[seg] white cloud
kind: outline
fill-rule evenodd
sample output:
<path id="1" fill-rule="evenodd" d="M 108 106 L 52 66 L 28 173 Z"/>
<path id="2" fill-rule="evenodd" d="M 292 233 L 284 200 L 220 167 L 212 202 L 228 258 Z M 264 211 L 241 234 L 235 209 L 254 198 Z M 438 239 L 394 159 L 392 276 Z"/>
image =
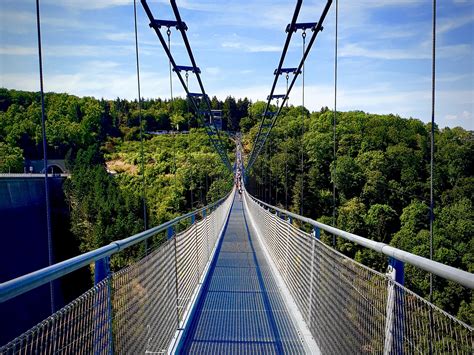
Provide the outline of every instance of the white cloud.
<path id="1" fill-rule="evenodd" d="M 23 34 L 31 32 L 36 28 L 31 24 L 35 24 L 35 17 L 33 12 L 21 11 L 12 11 L 5 8 L 1 8 L 0 15 L 1 31 L 3 32 Z"/>
<path id="2" fill-rule="evenodd" d="M 114 56 L 121 56 L 127 54 L 132 54 L 134 50 L 134 47 L 130 45 L 129 46 L 119 45 L 112 46 L 90 45 L 45 45 L 43 48 L 43 56 L 46 57 L 50 56 L 55 57 L 102 57 L 107 58 L 112 52 Z M 1 47 L 0 48 L 0 55 L 26 56 L 37 55 L 37 47 L 33 46 L 14 46 L 6 45 Z"/>
<path id="3" fill-rule="evenodd" d="M 95 10 L 107 8 L 120 6 L 129 5 L 133 4 L 133 0 L 96 0 L 92 1 L 76 0 L 62 0 L 59 2 L 55 0 L 43 0 L 44 3 L 52 5 L 57 5 L 76 10 Z"/>
<path id="4" fill-rule="evenodd" d="M 462 120 L 469 121 L 472 119 L 472 115 L 470 111 L 465 110 L 460 113 L 454 114 L 447 114 L 443 117 L 447 120 L 450 121 L 457 121 Z"/>
<path id="5" fill-rule="evenodd" d="M 465 119 L 470 119 L 472 117 L 471 112 L 467 111 L 463 111 L 461 115 L 462 118 Z"/>
<path id="6" fill-rule="evenodd" d="M 361 57 L 377 59 L 391 60 L 414 59 L 427 59 L 431 57 L 429 52 L 424 53 L 418 50 L 414 51 L 409 49 L 395 49 L 379 48 L 373 49 L 365 47 L 355 43 L 347 44 L 340 48 L 339 53 L 341 57 Z"/>
<path id="7" fill-rule="evenodd" d="M 339 55 L 342 57 L 360 57 L 387 60 L 401 60 L 424 59 L 431 59 L 431 50 L 428 49 L 425 43 L 417 47 L 393 48 L 382 48 L 384 47 L 372 48 L 356 43 L 350 43 L 342 46 L 339 51 Z M 472 46 L 469 44 L 459 44 L 455 45 L 437 46 L 437 58 L 459 58 L 468 56 L 472 56 Z"/>
<path id="8" fill-rule="evenodd" d="M 443 34 L 450 31 L 458 28 L 470 23 L 474 21 L 474 14 L 468 14 L 470 15 L 460 17 L 452 18 L 445 18 L 447 17 L 442 18 L 438 21 L 437 30 L 437 34 Z"/>
<path id="9" fill-rule="evenodd" d="M 269 52 L 281 52 L 283 43 L 278 45 L 264 42 L 254 38 L 241 36 L 234 32 L 231 36 L 225 36 L 220 40 L 220 44 L 222 48 L 244 52 L 254 53 Z"/>
<path id="10" fill-rule="evenodd" d="M 44 78 L 44 87 L 47 92 L 64 92 L 80 96 L 93 96 L 97 98 L 102 98 L 113 99 L 117 97 L 132 99 L 137 98 L 136 79 L 136 75 L 132 73 L 114 71 L 115 75 L 111 75 L 111 72 L 98 68 L 93 68 L 87 72 L 83 71 L 69 74 L 56 74 L 48 73 Z M 142 95 L 145 97 L 169 97 L 168 80 L 166 77 L 160 77 L 153 73 L 147 72 L 142 72 Z M 34 72 L 32 73 L 13 73 L 2 75 L 0 86 L 15 89 L 34 91 L 38 91 L 38 74 Z M 182 94 L 179 90 L 176 95 Z"/>
<path id="11" fill-rule="evenodd" d="M 47 31 L 52 27 L 55 31 L 64 30 L 83 30 L 92 31 L 103 30 L 112 31 L 113 27 L 109 24 L 96 22 L 92 23 L 85 18 L 77 17 L 73 17 L 73 15 L 67 15 L 63 17 L 57 17 L 51 16 L 47 13 L 42 13 L 41 20 L 43 31 Z M 33 6 L 31 11 L 20 11 L 5 9 L 1 9 L 0 14 L 1 31 L 16 34 L 36 33 L 36 17 Z"/>
<path id="12" fill-rule="evenodd" d="M 228 41 L 230 42 L 223 42 L 221 45 L 223 48 L 234 49 L 241 51 L 254 53 L 263 52 L 281 52 L 282 49 L 281 46 L 262 44 L 248 44 L 248 43 L 232 41 L 232 42 Z"/>
<path id="13" fill-rule="evenodd" d="M 0 48 L 0 55 L 25 56 L 36 55 L 39 53 L 38 52 L 37 48 L 33 47 L 23 46 L 18 46 L 2 45 Z"/>
<path id="14" fill-rule="evenodd" d="M 210 75 L 211 76 L 218 76 L 222 72 L 221 68 L 217 67 L 208 67 L 204 69 L 205 73 Z"/>

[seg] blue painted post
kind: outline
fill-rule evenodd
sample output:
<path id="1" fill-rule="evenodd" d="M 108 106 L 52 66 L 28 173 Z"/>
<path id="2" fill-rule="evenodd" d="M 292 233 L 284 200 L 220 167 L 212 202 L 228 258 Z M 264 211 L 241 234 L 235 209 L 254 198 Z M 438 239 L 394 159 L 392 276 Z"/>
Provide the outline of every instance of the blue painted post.
<path id="1" fill-rule="evenodd" d="M 105 257 L 105 258 L 97 260 L 95 263 L 94 281 L 94 285 L 96 285 L 106 278 L 107 278 L 110 272 L 110 259 L 109 257 Z"/>
<path id="2" fill-rule="evenodd" d="M 317 240 L 320 240 L 320 228 L 318 227 L 314 227 L 313 231 L 314 235 Z"/>
<path id="3" fill-rule="evenodd" d="M 172 238 L 174 234 L 174 230 L 173 226 L 171 226 L 167 228 L 167 240 L 171 239 Z"/>
<path id="4" fill-rule="evenodd" d="M 196 217 L 194 213 L 191 217 L 191 224 L 193 225 L 195 223 Z"/>
<path id="5" fill-rule="evenodd" d="M 389 264 L 395 271 L 395 277 L 394 281 L 398 283 L 403 286 L 404 284 L 404 263 L 401 261 L 394 258 L 390 258 L 389 260 Z"/>
<path id="6" fill-rule="evenodd" d="M 96 312 L 96 326 L 94 342 L 94 354 L 100 354 L 104 353 L 104 350 L 108 350 L 109 355 L 113 353 L 112 313 L 111 293 L 110 276 L 110 257 L 106 257 L 95 262 L 94 281 L 95 287 L 104 280 L 109 280 L 107 281 L 105 296 L 103 292 L 98 292 L 98 298 L 95 304 Z M 102 340 L 106 338 L 106 343 Z M 105 301 L 105 308 L 103 304 Z"/>
<path id="7" fill-rule="evenodd" d="M 404 316 L 404 293 L 395 283 L 389 282 L 388 287 L 387 314 L 386 319 L 384 353 L 390 353 L 403 354 L 403 338 L 404 328 L 403 324 Z M 389 260 L 388 270 L 387 274 L 390 279 L 403 286 L 404 284 L 404 263 L 392 257 Z"/>

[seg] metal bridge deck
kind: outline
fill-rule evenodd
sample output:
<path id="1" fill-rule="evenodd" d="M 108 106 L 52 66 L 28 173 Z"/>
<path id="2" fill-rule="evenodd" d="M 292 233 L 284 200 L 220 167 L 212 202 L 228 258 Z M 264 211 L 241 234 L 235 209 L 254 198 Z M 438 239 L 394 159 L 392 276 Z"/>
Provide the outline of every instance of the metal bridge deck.
<path id="1" fill-rule="evenodd" d="M 305 348 L 271 272 L 270 268 L 253 231 L 249 228 L 240 197 L 236 194 L 226 230 L 200 297 L 193 317 L 189 325 L 182 349 L 184 353 L 304 353 Z"/>

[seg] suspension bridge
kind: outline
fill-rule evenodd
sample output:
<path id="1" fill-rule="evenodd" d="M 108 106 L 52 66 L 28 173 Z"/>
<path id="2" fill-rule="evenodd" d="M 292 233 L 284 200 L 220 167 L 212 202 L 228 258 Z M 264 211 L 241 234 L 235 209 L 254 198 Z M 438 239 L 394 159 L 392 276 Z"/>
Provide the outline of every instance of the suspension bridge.
<path id="1" fill-rule="evenodd" d="M 266 142 L 299 75 L 304 75 L 304 64 L 334 1 L 328 0 L 317 22 L 301 23 L 297 21 L 302 2 L 298 0 L 291 21 L 286 28 L 287 36 L 252 151 L 244 164 L 241 143 L 237 138 L 235 163 L 231 164 L 215 122 L 214 115 L 186 34 L 188 29 L 174 0 L 170 1 L 175 20 L 159 20 L 155 16 L 145 0 L 141 4 L 169 60 L 170 72 L 177 76 L 209 137 L 211 143 L 227 168 L 235 173 L 236 186 L 223 199 L 152 228 L 146 226 L 146 200 L 143 196 L 145 231 L 48 267 L 0 284 L 0 302 L 6 302 L 40 286 L 48 284 L 79 269 L 94 264 L 95 286 L 63 308 L 53 311 L 48 318 L 1 347 L 0 354 L 61 353 L 150 353 L 289 353 L 340 354 L 379 353 L 390 354 L 413 353 L 443 353 L 472 354 L 474 347 L 471 327 L 404 287 L 404 266 L 408 265 L 471 289 L 474 285 L 473 274 L 333 227 L 269 204 L 254 197 L 245 189 L 245 181 Z M 386 257 L 389 265 L 386 274 L 375 271 L 347 257 L 321 241 L 321 233 L 352 242 Z M 110 257 L 145 242 L 148 250 L 139 260 L 121 270 L 111 272 Z M 302 30 L 303 52 L 301 60 L 296 67 L 284 67 L 285 56 L 293 34 Z M 191 65 L 178 65 L 173 56 L 169 40 L 172 28 L 181 33 Z M 284 73 L 287 85 L 285 94 L 275 94 L 276 83 Z M 189 90 L 189 72 L 194 75 L 200 90 L 196 93 Z M 136 35 L 138 94 L 140 100 L 138 40 Z M 38 39 L 40 48 L 39 9 L 37 0 Z M 276 111 L 272 109 L 272 100 L 277 100 Z M 167 29 L 168 42 L 161 31 Z M 307 30 L 310 34 L 309 42 L 305 42 Z M 48 176 L 46 171 L 45 180 L 47 193 Z M 163 237 L 164 243 L 153 243 Z"/>

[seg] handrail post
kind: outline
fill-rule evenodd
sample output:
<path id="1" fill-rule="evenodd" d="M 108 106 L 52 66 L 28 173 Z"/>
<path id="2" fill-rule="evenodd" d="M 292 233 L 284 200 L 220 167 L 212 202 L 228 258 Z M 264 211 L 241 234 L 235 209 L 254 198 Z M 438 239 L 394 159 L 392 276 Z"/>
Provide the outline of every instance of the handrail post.
<path id="1" fill-rule="evenodd" d="M 286 238 L 287 236 L 286 244 L 289 245 L 290 235 L 290 230 L 292 223 L 292 218 L 291 216 L 287 216 L 286 223 L 287 221 L 287 231 Z M 284 262 L 285 267 L 284 272 L 285 270 L 285 277 L 288 278 L 288 267 L 289 261 L 288 248 L 285 248 L 285 264 Z"/>
<path id="2" fill-rule="evenodd" d="M 195 231 L 194 235 L 195 247 L 196 269 L 196 285 L 198 285 L 200 281 L 200 260 L 199 255 L 198 236 L 198 231 L 196 223 L 196 214 L 193 214 L 191 218 L 191 223 L 193 227 L 194 225 Z"/>
<path id="3" fill-rule="evenodd" d="M 209 259 L 210 255 L 209 238 L 210 230 L 209 231 L 210 227 L 205 221 L 205 234 L 206 238 L 207 254 L 206 263 Z M 205 220 L 207 218 L 208 214 L 206 209 L 204 209 L 203 212 L 203 219 Z M 211 211 L 213 210 L 209 209 L 209 215 L 213 212 Z"/>
<path id="4" fill-rule="evenodd" d="M 403 294 L 399 292 L 396 283 L 403 285 L 404 283 L 404 264 L 403 262 L 392 257 L 390 257 L 387 271 L 388 281 L 386 316 L 384 344 L 384 354 L 390 354 L 392 353 L 403 354 L 403 332 L 404 310 Z"/>
<path id="5" fill-rule="evenodd" d="M 95 286 L 101 282 L 103 280 L 107 278 L 110 272 L 110 259 L 109 257 L 105 257 L 105 258 L 95 261 L 94 278 L 94 284 Z"/>
<path id="6" fill-rule="evenodd" d="M 96 286 L 104 280 L 107 280 L 105 295 L 99 290 L 97 293 L 97 299 L 95 303 L 95 321 L 94 354 L 103 354 L 105 345 L 107 346 L 109 355 L 113 353 L 112 313 L 110 267 L 110 257 L 107 257 L 95 261 L 94 276 L 94 285 Z M 108 340 L 104 343 L 104 337 Z"/>
<path id="7" fill-rule="evenodd" d="M 175 259 L 175 287 L 176 307 L 177 325 L 177 329 L 181 328 L 180 327 L 180 312 L 179 307 L 180 309 L 179 302 L 179 289 L 178 284 L 179 286 L 178 275 L 178 264 L 177 243 L 177 239 L 175 235 L 174 227 L 170 225 L 167 229 L 167 240 L 173 239 Z"/>
<path id="8" fill-rule="evenodd" d="M 313 281 L 314 276 L 315 254 L 315 247 L 316 239 L 320 240 L 320 230 L 317 226 L 313 228 L 313 232 L 311 235 L 311 256 L 310 279 L 310 288 L 308 304 L 308 318 L 307 322 L 310 329 L 311 329 L 311 322 L 312 318 L 311 315 L 312 311 L 313 295 L 314 282 Z"/>

